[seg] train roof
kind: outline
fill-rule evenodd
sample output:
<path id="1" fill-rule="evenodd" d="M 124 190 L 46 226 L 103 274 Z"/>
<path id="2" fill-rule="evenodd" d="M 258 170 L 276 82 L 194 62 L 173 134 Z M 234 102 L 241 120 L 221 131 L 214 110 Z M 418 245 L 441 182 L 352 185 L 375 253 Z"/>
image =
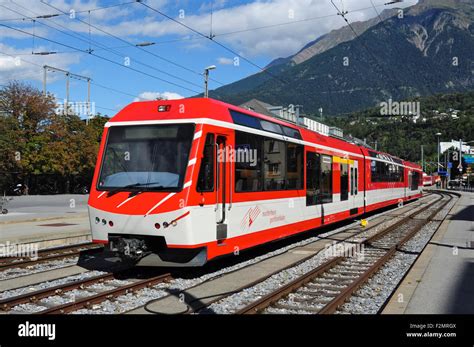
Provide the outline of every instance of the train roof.
<path id="1" fill-rule="evenodd" d="M 185 98 L 187 99 L 169 100 L 143 101 L 134 102 L 126 106 L 113 117 L 106 125 L 151 123 L 158 120 L 189 119 L 189 120 L 203 118 L 222 122 L 235 123 L 231 111 L 276 124 L 299 131 L 302 140 L 360 155 L 361 154 L 370 157 L 375 153 L 381 156 L 388 156 L 396 161 L 415 168 L 421 168 L 416 164 L 405 161 L 389 154 L 373 150 L 366 147 L 337 138 L 323 135 L 296 124 L 283 120 L 265 115 L 211 98 Z M 161 105 L 164 111 L 159 111 Z"/>
<path id="2" fill-rule="evenodd" d="M 126 106 L 113 117 L 106 126 L 125 123 L 147 123 L 159 120 L 186 119 L 206 118 L 212 120 L 235 123 L 230 111 L 235 111 L 245 115 L 281 125 L 292 129 L 296 129 L 300 132 L 302 140 L 321 144 L 330 147 L 334 147 L 361 155 L 359 146 L 340 139 L 322 135 L 298 125 L 287 121 L 257 113 L 243 108 L 210 98 L 187 98 L 189 99 L 145 101 L 134 102 Z M 160 106 L 169 106 L 169 110 L 165 112 L 157 112 Z"/>

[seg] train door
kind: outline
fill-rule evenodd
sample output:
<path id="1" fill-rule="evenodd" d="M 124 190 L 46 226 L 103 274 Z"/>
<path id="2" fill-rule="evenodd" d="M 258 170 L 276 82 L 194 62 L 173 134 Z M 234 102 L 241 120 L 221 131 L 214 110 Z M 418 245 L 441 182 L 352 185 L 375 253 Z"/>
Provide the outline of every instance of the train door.
<path id="1" fill-rule="evenodd" d="M 410 170 L 408 170 L 408 186 L 407 184 L 406 189 L 407 193 L 406 196 L 408 199 L 411 195 L 411 188 L 413 184 L 413 180 L 412 171 Z"/>
<path id="2" fill-rule="evenodd" d="M 407 188 L 409 187 L 411 178 L 410 171 L 408 169 L 404 168 L 404 198 L 406 199 L 408 197 L 408 193 Z"/>
<path id="3" fill-rule="evenodd" d="M 351 159 L 350 164 L 350 214 L 357 214 L 358 212 L 358 201 L 359 191 L 358 182 L 359 174 L 358 161 L 354 160 L 353 162 Z"/>
<path id="4" fill-rule="evenodd" d="M 320 158 L 318 153 L 312 152 L 306 152 L 306 205 L 305 214 L 307 219 L 316 218 L 321 215 L 318 206 L 320 203 L 319 199 L 320 197 L 319 183 L 320 175 Z"/>
<path id="5" fill-rule="evenodd" d="M 216 235 L 217 241 L 221 241 L 221 242 L 227 238 L 226 209 L 226 201 L 229 188 L 227 174 L 231 172 L 227 166 L 231 164 L 227 159 L 229 156 L 228 137 L 225 135 L 217 135 L 215 144 L 216 154 L 215 170 L 216 184 L 216 188 L 215 192 L 216 196 L 216 201 L 215 212 L 217 233 Z"/>

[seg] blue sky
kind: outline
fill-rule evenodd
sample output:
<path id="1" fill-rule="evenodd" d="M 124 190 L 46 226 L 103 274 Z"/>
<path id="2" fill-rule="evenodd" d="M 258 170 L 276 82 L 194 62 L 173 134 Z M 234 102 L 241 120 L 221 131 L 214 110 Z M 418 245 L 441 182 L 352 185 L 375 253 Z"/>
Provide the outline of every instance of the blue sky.
<path id="1" fill-rule="evenodd" d="M 14 79 L 30 83 L 42 89 L 43 65 L 49 65 L 92 78 L 91 96 L 97 111 L 110 116 L 135 99 L 152 99 L 157 96 L 173 98 L 192 96 L 202 91 L 203 79 L 200 74 L 206 66 L 216 65 L 217 69 L 211 72 L 210 88 L 213 89 L 260 71 L 242 59 L 235 65 L 237 56 L 141 4 L 125 0 L 106 1 L 96 0 L 15 0 L 0 2 L 0 23 L 12 28 L 0 27 L 0 86 Z M 211 33 L 211 8 L 212 12 L 212 32 L 216 35 L 215 40 L 262 67 L 274 59 L 294 54 L 308 42 L 344 24 L 329 0 L 225 0 L 203 1 L 181 0 L 147 0 L 145 4 L 207 35 Z M 333 0 L 339 8 L 349 11 L 348 18 L 352 22 L 364 20 L 377 16 L 369 0 Z M 63 74 L 50 72 L 48 76 L 48 90 L 60 100 L 65 98 L 65 78 Z M 86 101 L 87 86 L 84 82 L 72 79 L 70 101 Z M 383 5 L 387 0 L 372 0 L 379 12 L 389 7 Z M 133 45 L 151 41 L 156 44 L 139 49 Z M 49 18 L 32 18 L 53 14 L 61 15 Z M 36 55 L 31 53 L 56 52 L 50 55 Z M 405 2 L 404 6 L 415 4 L 415 0 Z M 88 48 L 102 59 L 87 53 Z M 130 62 L 129 68 L 123 66 L 128 58 Z M 29 34 L 16 31 L 11 28 L 24 31 Z M 44 37 L 55 42 L 49 42 Z"/>

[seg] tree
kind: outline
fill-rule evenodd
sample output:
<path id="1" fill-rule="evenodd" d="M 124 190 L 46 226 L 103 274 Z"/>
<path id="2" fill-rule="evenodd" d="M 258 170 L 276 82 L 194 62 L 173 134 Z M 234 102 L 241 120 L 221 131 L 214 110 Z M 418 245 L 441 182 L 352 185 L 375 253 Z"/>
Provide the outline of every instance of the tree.
<path id="1" fill-rule="evenodd" d="M 2 128 L 2 133 L 1 137 L 2 141 L 7 146 L 2 151 L 2 171 L 10 173 L 10 179 L 5 183 L 12 183 L 15 179 L 20 180 L 27 184 L 29 180 L 29 175 L 32 170 L 31 163 L 35 161 L 35 157 L 38 153 L 38 140 L 44 138 L 42 134 L 51 117 L 54 115 L 55 103 L 53 97 L 49 95 L 44 96 L 40 91 L 28 85 L 17 82 L 11 82 L 5 88 L 0 91 L 0 108 Z M 12 177 L 16 172 L 18 176 Z"/>
<path id="2" fill-rule="evenodd" d="M 0 91 L 0 146 L 1 161 L 0 171 L 5 172 L 4 179 L 0 183 L 3 189 L 14 183 L 20 181 L 29 186 L 32 192 L 41 192 L 41 188 L 46 187 L 44 192 L 71 192 L 75 189 L 70 183 L 77 182 L 83 185 L 89 185 L 94 171 L 102 128 L 107 119 L 103 117 L 97 117 L 91 120 L 88 127 L 78 115 L 56 113 L 56 104 L 54 98 L 50 95 L 44 95 L 38 90 L 28 85 L 17 82 L 12 82 Z"/>

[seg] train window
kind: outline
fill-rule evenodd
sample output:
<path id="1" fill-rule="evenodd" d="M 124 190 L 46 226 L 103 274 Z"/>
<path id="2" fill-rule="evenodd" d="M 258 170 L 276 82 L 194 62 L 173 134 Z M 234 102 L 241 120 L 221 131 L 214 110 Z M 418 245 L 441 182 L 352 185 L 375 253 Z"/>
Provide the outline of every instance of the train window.
<path id="1" fill-rule="evenodd" d="M 295 138 L 297 139 L 301 139 L 301 135 L 299 131 L 300 130 L 295 129 L 285 126 L 281 126 L 285 135 L 289 137 Z"/>
<path id="2" fill-rule="evenodd" d="M 318 198 L 319 193 L 318 188 L 318 184 L 320 173 L 320 158 L 319 154 L 313 153 L 308 151 L 306 154 L 306 206 L 311 206 L 315 205 L 319 203 Z"/>
<path id="3" fill-rule="evenodd" d="M 401 166 L 385 162 L 372 160 L 371 163 L 371 170 L 372 182 L 403 182 L 404 179 L 403 174 L 403 169 Z"/>
<path id="4" fill-rule="evenodd" d="M 294 129 L 290 127 L 282 125 L 272 122 L 260 119 L 244 113 L 237 111 L 229 109 L 232 118 L 234 123 L 240 125 L 261 130 L 263 130 L 274 133 L 285 135 L 292 138 L 301 139 L 301 135 L 298 129 Z"/>
<path id="5" fill-rule="evenodd" d="M 264 190 L 282 190 L 286 189 L 286 165 L 287 167 L 286 158 L 286 146 L 285 142 L 279 141 L 272 139 L 264 139 Z"/>
<path id="6" fill-rule="evenodd" d="M 350 189 L 351 195 L 354 195 L 354 168 L 351 167 L 350 172 Z"/>
<path id="7" fill-rule="evenodd" d="M 270 132 L 279 134 L 283 134 L 283 131 L 279 124 L 274 123 L 263 120 L 261 120 L 260 123 L 263 129 L 264 130 Z"/>
<path id="8" fill-rule="evenodd" d="M 321 156 L 320 181 L 320 189 L 321 203 L 329 203 L 333 201 L 332 194 L 332 157 L 323 155 Z"/>
<path id="9" fill-rule="evenodd" d="M 340 183 L 341 191 L 340 200 L 343 201 L 348 200 L 349 181 L 348 164 L 340 164 Z"/>
<path id="10" fill-rule="evenodd" d="M 303 146 L 291 143 L 287 143 L 287 178 L 286 185 L 287 189 L 303 189 L 303 183 L 304 175 L 303 168 L 304 162 L 303 158 L 304 148 Z"/>
<path id="11" fill-rule="evenodd" d="M 354 183 L 354 195 L 357 195 L 358 193 L 358 169 L 356 168 L 355 167 Z"/>
<path id="12" fill-rule="evenodd" d="M 303 189 L 304 171 L 303 173 L 304 161 L 304 147 L 300 145 L 263 137 L 248 133 L 236 131 L 235 176 L 235 192 L 255 192 L 264 190 L 268 191 L 289 190 Z"/>
<path id="13" fill-rule="evenodd" d="M 235 192 L 247 192 L 262 191 L 262 167 L 261 158 L 263 138 L 253 134 L 237 131 L 236 130 L 235 143 Z"/>
<path id="14" fill-rule="evenodd" d="M 204 147 L 202 160 L 198 178 L 197 191 L 200 192 L 210 192 L 214 191 L 214 174 L 215 152 L 215 145 L 214 134 L 207 134 L 205 143 Z"/>
<path id="15" fill-rule="evenodd" d="M 237 111 L 231 110 L 229 110 L 229 111 L 234 122 L 236 124 L 240 125 L 257 129 L 261 129 L 260 120 L 257 118 Z"/>
<path id="16" fill-rule="evenodd" d="M 307 191 L 306 204 L 308 206 L 319 204 L 329 203 L 333 201 L 332 194 L 332 157 L 324 155 L 320 156 L 319 154 L 307 152 L 306 175 L 306 187 Z"/>
<path id="17" fill-rule="evenodd" d="M 194 124 L 182 124 L 180 125 L 151 125 L 115 126 L 111 127 L 108 134 L 107 143 L 102 160 L 101 172 L 97 184 L 97 190 L 136 191 L 179 191 L 183 185 L 188 164 L 190 151 L 194 132 Z"/>

